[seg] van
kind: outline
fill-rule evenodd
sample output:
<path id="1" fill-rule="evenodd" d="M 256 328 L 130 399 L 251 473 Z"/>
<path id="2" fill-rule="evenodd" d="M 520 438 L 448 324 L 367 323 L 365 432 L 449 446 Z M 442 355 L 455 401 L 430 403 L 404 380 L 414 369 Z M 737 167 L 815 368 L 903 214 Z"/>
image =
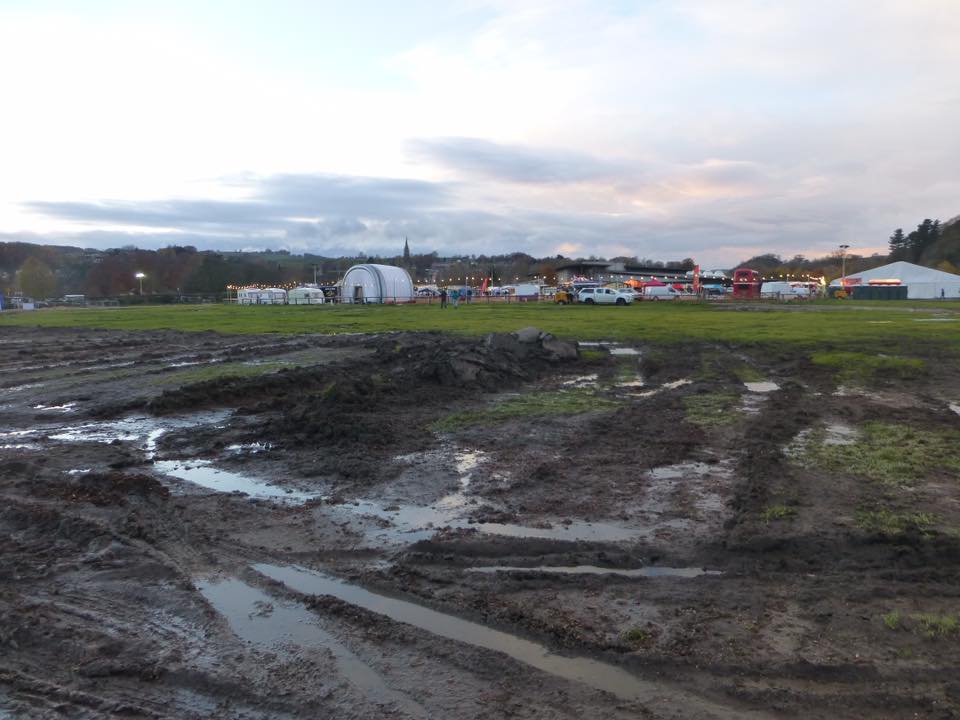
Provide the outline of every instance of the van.
<path id="1" fill-rule="evenodd" d="M 810 295 L 809 289 L 804 286 L 785 281 L 776 281 L 772 282 L 766 282 L 762 284 L 760 292 L 762 298 L 785 299 L 791 299 L 808 298 Z"/>
<path id="2" fill-rule="evenodd" d="M 643 288 L 643 297 L 647 300 L 673 300 L 679 298 L 682 293 L 670 285 L 664 285 L 662 286 L 647 286 Z"/>

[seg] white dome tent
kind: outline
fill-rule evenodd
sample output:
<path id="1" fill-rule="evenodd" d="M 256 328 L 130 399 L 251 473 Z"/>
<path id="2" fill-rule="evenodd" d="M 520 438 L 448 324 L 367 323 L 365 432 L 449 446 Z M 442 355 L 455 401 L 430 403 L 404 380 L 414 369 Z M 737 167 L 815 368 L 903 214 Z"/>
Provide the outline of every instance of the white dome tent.
<path id="1" fill-rule="evenodd" d="M 414 302 L 415 296 L 413 281 L 405 269 L 394 266 L 375 264 L 354 265 L 347 271 L 340 283 L 341 289 L 341 303 L 362 303 L 388 304 Z"/>
<path id="2" fill-rule="evenodd" d="M 909 299 L 923 299 L 956 298 L 960 297 L 960 275 L 929 268 L 903 261 L 892 263 L 834 280 L 829 284 L 833 287 L 843 286 L 850 287 L 874 284 L 906 285 Z"/>

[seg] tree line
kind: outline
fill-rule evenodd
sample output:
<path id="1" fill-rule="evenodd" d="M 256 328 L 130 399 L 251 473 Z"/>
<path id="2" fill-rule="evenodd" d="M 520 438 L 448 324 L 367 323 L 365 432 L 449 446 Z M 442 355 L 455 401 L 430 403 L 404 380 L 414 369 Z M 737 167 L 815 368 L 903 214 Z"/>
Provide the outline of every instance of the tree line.
<path id="1" fill-rule="evenodd" d="M 90 298 L 138 298 L 140 285 L 136 273 L 143 273 L 143 293 L 173 300 L 190 296 L 225 297 L 228 285 L 288 285 L 314 282 L 333 284 L 352 264 L 372 262 L 399 265 L 407 268 L 416 283 L 435 279 L 450 284 L 479 284 L 485 276 L 493 279 L 493 284 L 509 284 L 536 277 L 546 284 L 555 284 L 557 267 L 572 260 L 563 256 L 536 258 L 524 253 L 441 257 L 436 253 L 413 254 L 405 240 L 402 251 L 395 256 L 362 255 L 334 258 L 311 254 L 294 255 L 287 251 L 239 252 L 202 251 L 192 246 L 172 246 L 158 250 L 145 250 L 130 246 L 104 251 L 18 242 L 0 242 L 0 291 L 9 296 L 18 293 L 37 299 L 61 297 L 67 294 L 82 294 Z M 897 260 L 905 260 L 956 273 L 960 262 L 960 217 L 947 222 L 925 219 L 909 234 L 898 228 L 890 235 L 887 255 L 832 254 L 812 260 L 798 254 L 787 260 L 775 254 L 758 255 L 737 265 L 755 268 L 767 276 L 791 276 L 838 277 L 844 264 L 848 275 Z M 647 258 L 619 257 L 609 260 L 630 265 L 684 269 L 693 268 L 693 259 L 665 262 Z M 594 255 L 586 260 L 603 260 Z"/>

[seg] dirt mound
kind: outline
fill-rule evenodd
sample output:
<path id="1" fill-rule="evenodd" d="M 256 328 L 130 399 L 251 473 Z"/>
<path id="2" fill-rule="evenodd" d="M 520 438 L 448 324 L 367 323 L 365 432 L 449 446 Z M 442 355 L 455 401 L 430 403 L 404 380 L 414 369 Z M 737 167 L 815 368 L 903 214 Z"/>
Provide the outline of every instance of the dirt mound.
<path id="1" fill-rule="evenodd" d="M 45 497 L 55 497 L 71 503 L 90 503 L 97 506 L 126 505 L 131 497 L 145 498 L 152 497 L 166 498 L 170 495 L 169 490 L 153 477 L 143 474 L 134 474 L 112 471 L 104 473 L 89 473 L 80 476 L 68 483 L 38 488 L 36 494 Z"/>

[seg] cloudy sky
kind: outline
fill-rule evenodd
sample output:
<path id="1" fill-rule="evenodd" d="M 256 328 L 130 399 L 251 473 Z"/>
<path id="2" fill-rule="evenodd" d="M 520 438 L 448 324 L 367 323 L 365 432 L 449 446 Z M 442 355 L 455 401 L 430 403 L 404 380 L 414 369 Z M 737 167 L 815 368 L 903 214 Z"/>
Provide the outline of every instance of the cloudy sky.
<path id="1" fill-rule="evenodd" d="M 99 247 L 189 244 L 211 249 L 280 248 L 329 254 L 398 253 L 406 236 L 415 252 L 634 255 L 666 260 L 693 257 L 706 265 L 727 266 L 758 252 L 819 255 L 847 243 L 860 252 L 882 251 L 893 228 L 960 214 L 960 6 L 956 0 L 530 0 L 371 1 L 115 0 L 0 0 L 0 238 Z"/>

